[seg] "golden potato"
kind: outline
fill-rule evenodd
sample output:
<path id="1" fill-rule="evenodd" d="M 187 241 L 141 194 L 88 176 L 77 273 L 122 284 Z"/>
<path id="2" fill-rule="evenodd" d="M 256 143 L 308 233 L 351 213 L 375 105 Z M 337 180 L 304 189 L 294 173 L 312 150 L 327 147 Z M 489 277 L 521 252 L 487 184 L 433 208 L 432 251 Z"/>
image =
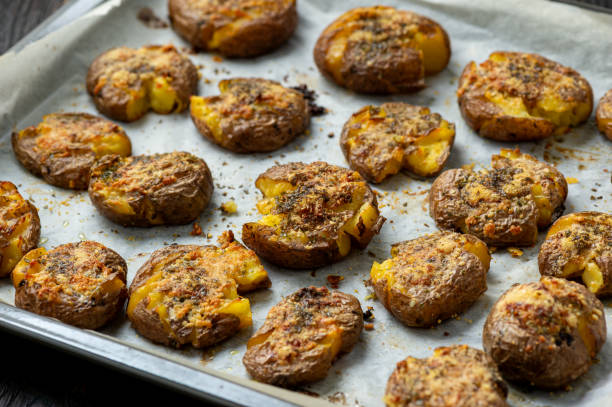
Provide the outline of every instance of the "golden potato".
<path id="1" fill-rule="evenodd" d="M 43 248 L 34 249 L 26 254 L 13 270 L 12 279 L 15 290 L 15 306 L 45 316 L 56 318 L 65 323 L 88 329 L 97 329 L 112 320 L 122 311 L 127 294 L 126 282 L 127 264 L 119 254 L 97 242 L 89 241 L 63 244 L 48 252 Z"/>
<path id="2" fill-rule="evenodd" d="M 36 126 L 32 126 L 12 134 L 12 145 L 15 155 L 22 165 L 35 175 L 40 176 L 49 184 L 68 189 L 87 189 L 90 169 L 96 159 L 108 154 L 117 154 L 124 157 L 131 155 L 131 142 L 121 127 L 107 120 L 85 113 L 55 113 L 43 116 L 43 121 Z"/>
<path id="3" fill-rule="evenodd" d="M 430 214 L 439 228 L 475 235 L 489 245 L 498 246 L 528 246 L 536 244 L 538 229 L 546 227 L 563 212 L 568 189 L 564 176 L 554 167 L 518 150 L 502 149 L 500 155 L 492 156 L 492 169 L 477 172 L 466 169 L 456 169 L 445 171 L 433 182 L 429 195 Z"/>
<path id="4" fill-rule="evenodd" d="M 540 388 L 551 389 L 562 387 L 584 374 L 589 368 L 606 339 L 606 322 L 602 303 L 582 285 L 563 279 L 552 277 L 542 277 L 539 282 L 514 285 L 494 304 L 485 322 L 483 334 L 483 348 L 497 365 L 502 375 L 508 380 L 533 385 Z"/>
<path id="5" fill-rule="evenodd" d="M 541 246 L 538 258 L 539 270 L 542 275 L 561 277 L 569 279 L 581 279 L 588 289 L 597 296 L 604 296 L 612 294 L 612 215 L 598 212 L 579 212 L 563 216 L 554 223 L 549 230 L 546 239 Z"/>
<path id="6" fill-rule="evenodd" d="M 238 295 L 257 289 L 270 287 L 271 283 L 266 272 L 254 252 L 247 249 L 235 240 L 232 231 L 226 231 L 219 239 L 221 246 L 171 245 L 155 251 L 148 260 L 138 271 L 131 285 L 127 314 L 133 326 L 138 332 L 152 341 L 175 347 L 190 344 L 196 348 L 207 347 L 230 337 L 239 330 L 252 324 L 249 300 Z"/>
<path id="7" fill-rule="evenodd" d="M 476 406 L 489 407 L 508 407 L 506 400 L 508 389 L 495 366 L 483 351 L 464 345 L 452 345 L 454 346 L 436 348 L 431 357 L 421 359 L 409 357 L 397 364 L 396 368 L 389 378 L 384 398 L 385 406 L 390 407 L 415 407 L 419 406 L 434 407 L 472 407 Z"/>
<path id="8" fill-rule="evenodd" d="M 587 120 L 591 113 L 593 106 L 592 90 L 588 82 L 577 71 L 536 54 L 497 51 L 491 54 L 487 60 L 478 65 L 472 61 L 467 65 L 461 76 L 457 93 L 461 113 L 468 124 L 481 136 L 503 141 L 532 141 L 563 133 Z"/>
<path id="9" fill-rule="evenodd" d="M 267 260 L 283 267 L 301 269 L 314 268 L 334 262 L 348 255 L 354 245 L 360 248 L 365 248 L 373 237 L 380 229 L 385 220 L 379 213 L 376 197 L 368 185 L 357 172 L 322 162 L 316 162 L 309 164 L 299 162 L 274 166 L 266 171 L 257 178 L 256 185 L 265 197 L 257 203 L 258 211 L 264 216 L 259 221 L 243 224 L 242 235 L 244 243 L 259 255 Z"/>
<path id="10" fill-rule="evenodd" d="M 124 47 L 114 48 L 101 54 L 90 65 L 86 80 L 87 89 L 99 111 L 114 119 L 129 122 L 137 120 L 150 110 L 160 114 L 180 112 L 187 108 L 190 96 L 196 93 L 198 82 L 198 71 L 189 58 L 179 53 L 173 45 L 150 45 L 135 49 Z"/>
<path id="11" fill-rule="evenodd" d="M 253 152 L 266 152 L 276 150 L 307 130 L 310 118 L 308 103 L 301 92 L 286 88 L 277 82 L 258 78 L 235 78 L 219 82 L 220 95 L 205 98 L 196 96 L 191 97 L 191 117 L 199 132 L 207 139 L 231 151 L 242 153 Z"/>
<path id="12" fill-rule="evenodd" d="M 401 93 L 417 91 L 425 87 L 425 76 L 437 73 L 443 70 L 449 62 L 451 53 L 449 37 L 444 29 L 436 22 L 428 18 L 411 12 L 384 6 L 354 8 L 348 11 L 335 20 L 322 32 L 314 48 L 315 63 L 322 74 L 339 85 L 358 92 L 367 93 Z"/>
<path id="13" fill-rule="evenodd" d="M 609 140 L 612 140 L 612 88 L 600 99 L 596 112 L 596 120 L 598 128 Z"/>
<path id="14" fill-rule="evenodd" d="M 36 207 L 28 201 L 24 199 L 18 191 L 15 185 L 7 181 L 0 181 L 0 278 L 9 275 L 15 266 L 26 253 L 35 248 L 38 244 L 40 236 L 40 221 Z"/>
<path id="15" fill-rule="evenodd" d="M 380 107 L 366 106 L 353 114 L 343 127 L 340 143 L 343 152 L 351 167 L 359 172 L 363 177 L 372 182 L 379 183 L 403 169 L 418 176 L 427 177 L 435 175 L 441 171 L 449 156 L 454 141 L 455 133 L 454 124 L 448 122 L 436 113 L 431 113 L 428 108 L 399 102 L 383 103 Z"/>
<path id="16" fill-rule="evenodd" d="M 196 48 L 211 51 L 215 51 L 229 57 L 251 57 L 263 54 L 273 50 L 287 41 L 293 33 L 298 23 L 296 0 L 168 0 L 169 15 L 173 28 Z"/>
<path id="17" fill-rule="evenodd" d="M 408 326 L 425 327 L 433 325 L 461 313 L 479 298 L 487 289 L 486 276 L 489 268 L 490 258 L 486 244 L 474 236 L 452 232 L 437 232 L 414 239 L 394 244 L 391 249 L 392 258 L 388 259 L 381 263 L 374 262 L 370 274 L 370 283 L 374 288 L 377 297 L 394 316 Z"/>
<path id="18" fill-rule="evenodd" d="M 323 379 L 339 355 L 349 352 L 357 341 L 363 328 L 363 315 L 359 301 L 354 296 L 336 291 L 331 292 L 325 287 L 314 287 L 310 286 L 299 290 L 285 297 L 269 311 L 264 323 L 247 342 L 247 350 L 243 358 L 243 364 L 250 375 L 256 380 L 270 384 L 286 387 L 293 387 Z"/>

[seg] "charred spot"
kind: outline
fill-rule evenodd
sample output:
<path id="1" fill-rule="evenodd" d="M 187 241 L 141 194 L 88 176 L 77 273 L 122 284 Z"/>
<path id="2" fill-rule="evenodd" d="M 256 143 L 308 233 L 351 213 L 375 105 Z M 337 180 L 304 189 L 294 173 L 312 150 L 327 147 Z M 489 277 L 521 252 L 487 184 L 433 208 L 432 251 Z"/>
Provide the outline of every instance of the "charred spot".
<path id="1" fill-rule="evenodd" d="M 558 335 L 555 339 L 555 343 L 557 346 L 561 346 L 564 341 L 569 347 L 574 342 L 574 337 L 570 334 L 566 332 L 562 331 Z"/>

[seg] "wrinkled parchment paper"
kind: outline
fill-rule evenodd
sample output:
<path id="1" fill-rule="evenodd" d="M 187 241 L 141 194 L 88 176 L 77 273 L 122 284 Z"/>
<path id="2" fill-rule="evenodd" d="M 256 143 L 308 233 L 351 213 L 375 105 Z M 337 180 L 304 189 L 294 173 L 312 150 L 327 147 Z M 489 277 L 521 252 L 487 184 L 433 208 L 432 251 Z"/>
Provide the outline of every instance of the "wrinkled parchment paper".
<path id="1" fill-rule="evenodd" d="M 44 114 L 59 111 L 97 112 L 83 86 L 87 68 L 95 56 L 111 47 L 125 45 L 135 47 L 152 43 L 173 43 L 180 47 L 188 45 L 170 29 L 149 29 L 135 18 L 142 6 L 149 6 L 166 20 L 166 0 L 114 1 L 18 52 L 0 56 L 0 178 L 12 181 L 38 207 L 42 224 L 42 244 L 48 248 L 79 239 L 96 240 L 118 251 L 129 263 L 129 281 L 151 252 L 167 244 L 209 244 L 225 229 L 233 229 L 239 239 L 242 223 L 259 218 L 254 206 L 260 195 L 253 184 L 257 175 L 275 163 L 322 160 L 347 166 L 338 144 L 342 125 L 360 106 L 398 100 L 428 106 L 456 125 L 457 137 L 447 168 L 465 165 L 488 166 L 492 154 L 509 145 L 479 138 L 468 128 L 460 116 L 455 94 L 459 73 L 470 60 L 482 61 L 495 49 L 536 52 L 577 69 L 590 81 L 597 101 L 612 84 L 612 16 L 545 1 L 530 0 L 461 2 L 452 0 L 383 2 L 429 16 L 443 25 L 450 35 L 453 55 L 449 65 L 443 73 L 426 79 L 428 87 L 418 94 L 381 97 L 356 95 L 327 81 L 316 70 L 312 56 L 313 45 L 322 29 L 341 13 L 353 7 L 376 3 L 371 1 L 298 0 L 300 20 L 297 32 L 285 46 L 270 54 L 255 59 L 214 61 L 212 54 L 189 55 L 202 73 L 199 92 L 203 95 L 216 94 L 218 80 L 236 76 L 256 76 L 278 80 L 289 87 L 305 83 L 319 94 L 318 103 L 330 109 L 328 114 L 313 119 L 310 132 L 272 154 L 237 155 L 217 147 L 199 136 L 187 113 L 165 116 L 150 114 L 135 123 L 122 124 L 132 140 L 134 155 L 179 150 L 189 151 L 207 160 L 217 185 L 210 205 L 198 220 L 204 232 L 202 236 L 191 236 L 192 225 L 147 229 L 123 228 L 111 223 L 96 212 L 85 192 L 66 191 L 48 185 L 22 168 L 11 153 L 10 130 L 38 123 Z M 124 318 L 101 331 L 131 343 L 239 377 L 248 378 L 241 361 L 247 339 L 262 324 L 269 308 L 284 296 L 306 285 L 326 285 L 328 275 L 343 275 L 339 290 L 358 296 L 363 308 L 374 307 L 374 331 L 364 331 L 354 350 L 337 361 L 326 379 L 305 388 L 321 398 L 345 405 L 381 406 L 386 382 L 396 363 L 407 356 L 427 357 L 435 347 L 465 342 L 480 349 L 482 325 L 493 302 L 514 283 L 538 280 L 537 259 L 539 244 L 515 259 L 504 249 L 495 252 L 488 277 L 488 290 L 467 312 L 432 329 L 410 329 L 395 321 L 364 285 L 373 261 L 389 257 L 390 244 L 436 230 L 424 200 L 431 180 L 419 181 L 400 174 L 376 187 L 386 224 L 364 252 L 355 252 L 342 262 L 313 272 L 284 270 L 264 262 L 273 283 L 272 288 L 247 295 L 253 305 L 253 327 L 204 352 L 188 348 L 179 351 L 158 346 L 138 336 Z M 610 212 L 612 144 L 598 133 L 593 116 L 586 124 L 561 137 L 534 143 L 522 143 L 521 150 L 556 164 L 565 175 L 578 181 L 570 185 L 566 211 L 593 210 Z M 512 405 L 612 406 L 612 336 L 599 354 L 599 360 L 585 376 L 573 383 L 570 391 L 544 392 L 511 386 L 509 401 Z M 0 299 L 12 304 L 14 292 L 7 278 L 0 283 Z M 230 199 L 238 203 L 238 214 L 225 215 L 217 208 Z M 608 300 L 605 307 L 608 326 L 612 326 L 612 302 Z"/>

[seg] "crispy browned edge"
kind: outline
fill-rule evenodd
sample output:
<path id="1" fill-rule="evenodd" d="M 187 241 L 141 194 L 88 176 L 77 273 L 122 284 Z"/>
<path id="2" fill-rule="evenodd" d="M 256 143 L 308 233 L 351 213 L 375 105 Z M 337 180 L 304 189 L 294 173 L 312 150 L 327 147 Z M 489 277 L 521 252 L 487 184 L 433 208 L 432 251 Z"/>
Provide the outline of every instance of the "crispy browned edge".
<path id="1" fill-rule="evenodd" d="M 211 173 L 205 161 L 200 159 L 203 165 L 201 172 L 191 174 L 189 178 L 177 185 L 173 185 L 169 192 L 167 187 L 161 188 L 152 194 L 147 192 L 146 197 L 141 196 L 138 200 L 130 202 L 136 214 L 132 215 L 118 213 L 110 206 L 104 203 L 104 198 L 91 189 L 95 179 L 90 182 L 88 192 L 92 203 L 102 215 L 113 222 L 123 226 L 150 227 L 160 225 L 151 223 L 145 216 L 144 205 L 149 201 L 163 220 L 163 225 L 180 225 L 189 223 L 197 218 L 207 206 L 211 198 L 214 187 Z M 117 155 L 107 155 L 98 160 L 92 168 L 109 165 L 113 162 L 122 158 Z"/>
<path id="2" fill-rule="evenodd" d="M 48 301 L 38 295 L 39 286 L 27 285 L 21 285 L 15 288 L 15 306 L 43 316 L 55 318 L 65 323 L 84 329 L 98 329 L 115 318 L 122 312 L 127 295 L 127 290 L 124 286 L 116 296 L 112 297 L 107 296 L 103 302 L 94 304 L 88 303 L 72 304 L 70 295 L 62 295 L 63 300 L 57 303 Z M 117 276 L 126 284 L 127 264 L 123 258 L 113 250 L 100 244 L 105 253 L 97 259 L 106 265 L 114 265 L 124 271 Z M 68 250 L 79 243 L 70 243 L 60 246 L 63 250 Z"/>
<path id="3" fill-rule="evenodd" d="M 612 141 L 612 122 L 606 126 L 603 122 L 604 117 L 603 116 L 603 108 L 604 104 L 608 104 L 612 105 L 612 88 L 600 99 L 596 112 L 596 119 L 598 127 L 601 133 L 603 133 L 608 139 Z"/>
<path id="4" fill-rule="evenodd" d="M 253 57 L 267 53 L 279 47 L 289 39 L 297 27 L 298 17 L 295 1 L 292 5 L 274 18 L 267 17 L 255 19 L 245 24 L 231 36 L 221 43 L 217 49 L 211 50 L 228 57 Z M 206 22 L 197 21 L 197 14 L 189 11 L 189 1 L 181 0 L 169 0 L 168 4 L 169 16 L 172 26 L 176 32 L 198 49 L 208 50 L 206 42 L 214 33 L 215 29 L 214 25 Z"/>

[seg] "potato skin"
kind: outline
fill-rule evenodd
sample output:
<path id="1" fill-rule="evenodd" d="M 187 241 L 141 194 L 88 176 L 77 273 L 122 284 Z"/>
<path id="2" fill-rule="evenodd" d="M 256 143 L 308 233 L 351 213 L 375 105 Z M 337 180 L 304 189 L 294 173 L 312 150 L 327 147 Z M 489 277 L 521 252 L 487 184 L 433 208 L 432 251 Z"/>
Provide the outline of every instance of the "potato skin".
<path id="1" fill-rule="evenodd" d="M 63 188 L 81 190 L 87 189 L 89 178 L 89 171 L 95 160 L 105 153 L 95 153 L 93 144 L 98 140 L 102 141 L 110 137 L 115 136 L 121 139 L 121 145 L 117 149 L 122 150 L 121 155 L 126 156 L 131 154 L 131 142 L 121 127 L 111 122 L 87 113 L 54 113 L 44 117 L 43 122 L 36 126 L 31 126 L 19 132 L 12 132 L 12 146 L 16 157 L 23 166 L 33 174 L 41 177 L 49 184 Z"/>
<path id="2" fill-rule="evenodd" d="M 459 407 L 508 407 L 506 400 L 508 389 L 495 365 L 483 351 L 464 345 L 453 345 L 448 347 L 440 347 L 435 349 L 432 357 L 421 359 L 411 357 L 399 362 L 388 380 L 384 400 L 387 407 L 415 407 L 419 406 L 436 407 L 454 406 Z"/>
<path id="3" fill-rule="evenodd" d="M 175 31 L 198 49 L 217 52 L 227 57 L 253 57 L 267 53 L 279 47 L 289 39 L 297 27 L 298 19 L 296 4 L 295 0 L 250 1 L 240 0 L 232 0 L 220 2 L 215 0 L 202 0 L 198 1 L 184 0 L 169 0 L 168 7 L 170 20 Z M 234 22 L 245 18 L 249 20 L 234 28 L 228 33 L 224 33 L 218 44 L 213 41 L 214 35 L 218 36 Z M 257 16 L 251 13 L 262 13 Z"/>
<path id="4" fill-rule="evenodd" d="M 461 76 L 457 93 L 460 110 L 468 125 L 481 136 L 501 141 L 534 141 L 552 136 L 556 132 L 565 131 L 567 126 L 556 123 L 544 114 L 538 112 L 538 103 L 551 94 L 572 106 L 564 112 L 563 118 L 567 118 L 574 113 L 578 116 L 569 125 L 574 126 L 587 120 L 593 108 L 593 94 L 589 83 L 577 71 L 536 54 L 498 51 L 490 55 L 489 59 L 479 65 L 471 61 L 465 68 Z M 524 116 L 506 113 L 504 109 L 489 98 L 492 93 L 506 99 L 518 97 L 530 115 Z M 580 103 L 584 106 L 579 113 L 574 112 Z M 506 62 L 500 62 L 495 58 L 503 58 Z"/>
<path id="5" fill-rule="evenodd" d="M 333 21 L 321 34 L 317 41 L 313 52 L 316 65 L 324 76 L 342 86 L 360 93 L 385 94 L 415 92 L 425 87 L 424 76 L 429 73 L 425 71 L 422 53 L 414 39 L 414 33 L 419 32 L 427 36 L 432 35 L 437 32 L 442 35 L 446 56 L 445 67 L 450 59 L 450 43 L 447 33 L 439 24 L 432 20 L 414 13 L 383 6 L 357 8 L 350 10 Z M 364 34 L 350 40 L 340 56 L 336 67 L 328 61 L 328 54 L 334 47 L 338 35 L 350 37 L 355 32 Z M 377 36 L 378 40 L 367 40 L 368 36 Z"/>
<path id="6" fill-rule="evenodd" d="M 277 82 L 259 78 L 235 78 L 228 80 L 224 80 L 219 83 L 221 95 L 203 98 L 192 97 L 191 110 L 191 117 L 200 134 L 209 140 L 227 149 L 238 153 L 261 152 L 267 152 L 277 150 L 288 143 L 307 129 L 310 121 L 310 116 L 308 104 L 301 92 L 283 87 Z M 219 131 L 222 135 L 221 139 L 215 138 L 215 132 L 198 113 L 201 102 L 213 110 L 221 119 L 218 124 Z"/>
<path id="7" fill-rule="evenodd" d="M 570 279 L 580 279 L 585 269 L 586 264 L 590 262 L 595 263 L 600 270 L 602 278 L 601 286 L 592 288 L 584 282 L 589 290 L 599 297 L 612 295 L 612 216 L 604 213 L 590 211 L 572 213 L 559 218 L 552 226 L 545 240 L 540 248 L 538 259 L 539 270 L 541 275 L 558 277 Z M 564 267 L 579 263 L 583 267 L 577 266 L 573 272 L 567 272 Z M 567 223 L 571 222 L 572 226 L 556 231 L 559 226 Z"/>
<path id="8" fill-rule="evenodd" d="M 180 112 L 188 106 L 190 96 L 197 92 L 198 80 L 198 73 L 196 67 L 186 56 L 182 55 L 171 45 L 150 45 L 137 49 L 123 47 L 113 48 L 99 55 L 92 63 L 89 68 L 86 79 L 86 87 L 88 92 L 92 97 L 97 109 L 103 114 L 116 120 L 128 122 L 140 119 L 150 108 L 150 96 L 147 87 L 157 77 L 162 77 L 170 80 L 172 89 L 176 95 L 177 103 L 171 111 Z M 129 105 L 134 100 L 132 93 L 144 91 L 148 100 L 147 108 L 130 115 Z M 108 79 L 114 75 L 122 79 L 115 81 Z"/>
<path id="9" fill-rule="evenodd" d="M 439 228 L 473 234 L 491 246 L 529 246 L 535 244 L 539 227 L 544 228 L 563 212 L 563 203 L 567 195 L 567 183 L 561 173 L 553 167 L 517 150 L 502 150 L 502 155 L 493 155 L 492 160 L 493 169 L 486 172 L 476 172 L 464 169 L 454 169 L 443 172 L 433 183 L 429 195 L 429 212 Z M 539 208 L 532 189 L 536 186 L 541 187 L 548 203 L 545 212 Z M 517 155 L 516 160 L 503 155 Z"/>
<path id="10" fill-rule="evenodd" d="M 98 160 L 91 170 L 88 192 L 93 205 L 108 219 L 123 226 L 148 227 L 158 225 L 178 225 L 188 223 L 196 219 L 209 203 L 214 188 L 210 170 L 203 160 L 189 153 L 182 152 L 135 156 L 124 158 L 114 155 L 107 155 Z M 118 210 L 112 199 L 105 198 L 104 190 L 115 190 L 126 197 L 121 203 L 130 210 Z"/>
<path id="11" fill-rule="evenodd" d="M 375 272 L 376 265 L 372 269 L 370 283 L 374 288 L 377 297 L 394 316 L 407 326 L 418 327 L 428 327 L 461 313 L 474 303 L 487 289 L 486 276 L 490 264 L 484 264 L 479 257 L 465 248 L 465 244 L 480 245 L 486 250 L 486 245 L 476 237 L 468 234 L 463 235 L 455 232 L 438 232 L 392 245 L 393 265 L 382 277 L 378 278 Z M 396 282 L 391 283 L 387 277 Z"/>
<path id="12" fill-rule="evenodd" d="M 245 245 L 267 260 L 283 267 L 295 269 L 311 269 L 335 262 L 345 257 L 348 253 L 341 253 L 337 241 L 344 234 L 349 235 L 351 244 L 363 249 L 379 231 L 386 219 L 379 214 L 376 197 L 365 181 L 355 172 L 323 162 L 316 162 L 308 164 L 297 162 L 272 167 L 259 176 L 256 182 L 257 187 L 263 181 L 288 182 L 295 190 L 272 198 L 274 202 L 273 214 L 281 216 L 281 222 L 278 227 L 252 222 L 243 225 L 242 236 Z M 353 217 L 360 215 L 355 208 L 336 213 L 335 209 L 351 203 L 356 190 L 363 192 L 362 202 L 369 205 L 374 213 L 371 224 L 367 225 L 361 220 L 357 223 L 355 233 L 359 234 L 358 238 L 340 229 Z M 304 233 L 305 241 L 294 238 L 281 238 L 293 233 Z"/>
<path id="13" fill-rule="evenodd" d="M 497 365 L 501 373 L 507 380 L 530 384 L 542 389 L 555 389 L 566 385 L 586 372 L 606 340 L 606 324 L 602 303 L 581 284 L 553 277 L 542 277 L 539 282 L 515 285 L 500 297 L 491 310 L 484 325 L 483 336 L 483 347 Z M 583 331 L 578 327 L 584 323 Z"/>
<path id="14" fill-rule="evenodd" d="M 16 266 L 13 276 L 13 282 L 15 286 L 15 306 L 45 316 L 52 317 L 68 324 L 87 329 L 98 329 L 116 317 L 122 311 L 127 295 L 126 281 L 127 265 L 124 259 L 114 251 L 97 242 L 89 241 L 64 244 L 32 260 L 29 265 L 42 264 L 42 270 L 33 278 L 24 278 L 23 274 L 16 272 L 22 264 L 27 270 L 28 264 L 23 262 Z M 116 286 L 104 289 L 110 282 L 115 282 Z M 73 291 L 73 295 L 65 294 L 67 290 Z"/>
<path id="15" fill-rule="evenodd" d="M 598 128 L 608 139 L 612 141 L 612 88 L 600 99 L 596 112 L 596 119 Z"/>
<path id="16" fill-rule="evenodd" d="M 351 167 L 356 170 L 367 180 L 374 183 L 379 183 L 402 168 L 412 174 L 428 177 L 436 175 L 441 171 L 449 156 L 454 142 L 455 131 L 454 124 L 447 123 L 452 134 L 450 141 L 441 153 L 436 159 L 437 167 L 431 171 L 424 171 L 418 168 L 413 168 L 408 161 L 408 156 L 419 151 L 418 141 L 438 130 L 444 120 L 438 113 L 430 113 L 428 108 L 400 102 L 383 103 L 380 107 L 370 106 L 365 106 L 352 115 L 343 127 L 340 141 L 340 145 L 344 155 Z M 389 170 L 389 166 L 394 166 L 393 170 Z M 360 131 L 364 133 L 355 134 Z M 401 141 L 396 140 L 401 137 Z"/>
<path id="17" fill-rule="evenodd" d="M 303 288 L 284 298 L 270 310 L 263 325 L 257 330 L 247 345 L 247 350 L 243 358 L 243 363 L 248 373 L 257 381 L 284 387 L 294 387 L 323 379 L 327 374 L 334 360 L 342 354 L 350 352 L 356 342 L 363 328 L 363 315 L 359 301 L 354 296 L 336 291 L 331 292 L 325 287 L 311 287 Z M 318 344 L 333 334 L 332 346 L 322 346 Z"/>
<path id="18" fill-rule="evenodd" d="M 40 237 L 41 228 L 40 221 L 37 209 L 32 203 L 24 199 L 18 191 L 16 186 L 12 183 L 7 181 L 0 181 L 0 277 L 4 277 L 9 275 L 14 267 L 24 254 L 37 247 Z M 15 241 L 17 252 L 16 257 L 11 255 L 11 244 L 13 239 L 18 239 Z M 28 224 L 21 233 L 18 233 L 19 229 L 24 222 Z"/>

